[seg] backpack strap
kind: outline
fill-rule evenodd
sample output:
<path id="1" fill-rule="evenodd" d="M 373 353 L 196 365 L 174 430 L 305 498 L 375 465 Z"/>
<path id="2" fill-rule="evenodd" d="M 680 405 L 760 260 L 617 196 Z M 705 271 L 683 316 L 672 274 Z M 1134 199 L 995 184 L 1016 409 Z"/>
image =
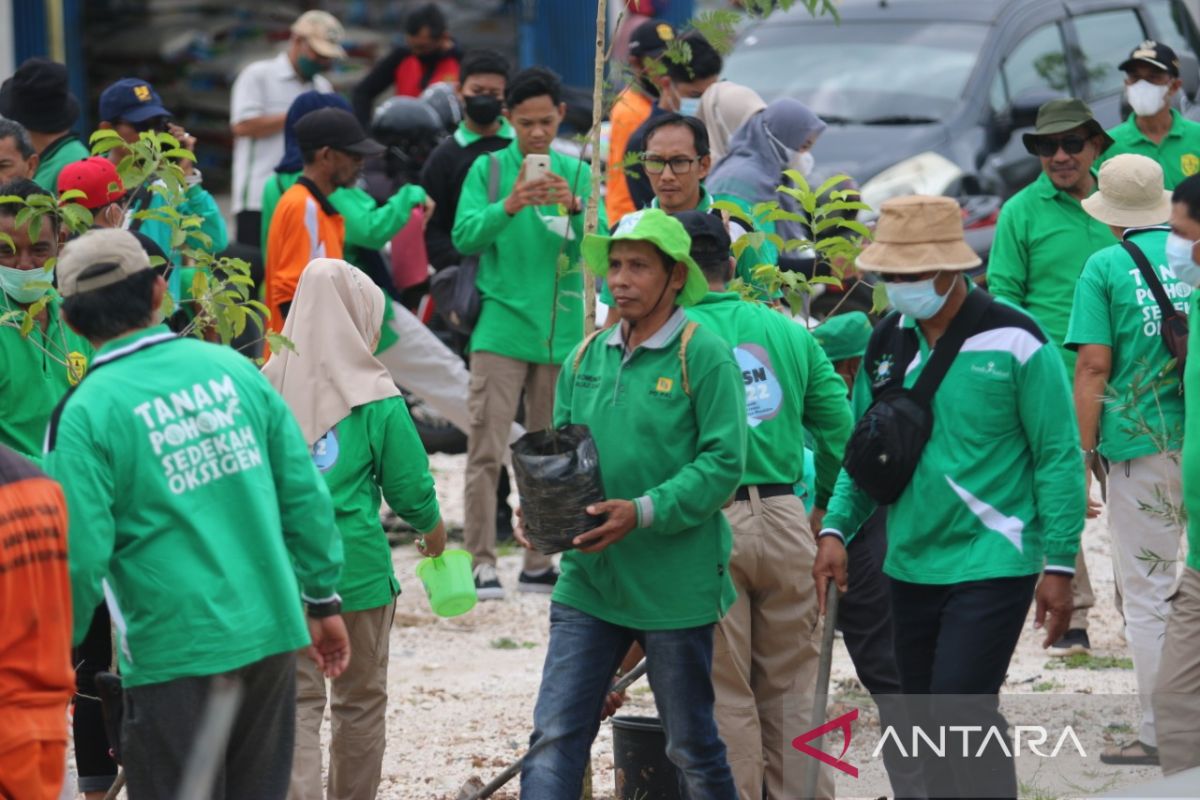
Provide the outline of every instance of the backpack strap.
<path id="1" fill-rule="evenodd" d="M 1171 302 L 1159 278 L 1142 250 L 1130 240 L 1121 241 L 1122 246 L 1134 261 L 1160 309 L 1164 320 L 1175 316 L 1180 315 Z"/>
<path id="2" fill-rule="evenodd" d="M 586 351 L 594 339 L 607 330 L 606 328 L 598 328 L 586 337 L 581 343 L 576 353 L 572 366 L 572 372 L 577 372 L 580 364 Z"/>
<path id="3" fill-rule="evenodd" d="M 681 365 L 682 380 L 683 390 L 686 396 L 691 397 L 691 390 L 686 355 L 688 345 L 699 325 L 694 321 L 688 321 L 683 330 L 680 338 L 679 357 Z"/>
<path id="4" fill-rule="evenodd" d="M 875 326 L 868 343 L 860 369 L 867 370 L 871 380 L 872 397 L 877 397 L 886 389 L 893 385 L 902 385 L 906 369 L 916 350 L 915 334 L 900 324 L 901 315 L 893 310 Z M 876 380 L 876 375 L 870 372 L 877 364 L 881 364 L 885 356 L 892 356 L 891 373 Z"/>
<path id="5" fill-rule="evenodd" d="M 966 339 L 975 333 L 984 314 L 992 305 L 993 297 L 984 290 L 975 288 L 968 293 L 961 308 L 941 338 L 936 343 L 928 362 L 912 388 L 913 393 L 927 406 L 931 403 L 934 395 Z"/>
<path id="6" fill-rule="evenodd" d="M 495 203 L 499 198 L 500 165 L 498 160 L 493 153 L 488 152 L 486 156 L 489 161 L 488 194 L 488 204 Z"/>

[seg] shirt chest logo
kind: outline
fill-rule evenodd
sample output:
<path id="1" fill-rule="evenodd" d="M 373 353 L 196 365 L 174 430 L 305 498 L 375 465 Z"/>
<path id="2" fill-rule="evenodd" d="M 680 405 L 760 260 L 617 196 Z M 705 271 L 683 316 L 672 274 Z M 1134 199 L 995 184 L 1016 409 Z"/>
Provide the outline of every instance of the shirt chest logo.
<path id="1" fill-rule="evenodd" d="M 68 382 L 70 386 L 75 386 L 81 381 L 87 370 L 87 358 L 80 351 L 71 351 L 67 357 L 67 372 Z"/>
<path id="2" fill-rule="evenodd" d="M 1195 154 L 1189 153 L 1181 156 L 1180 161 L 1181 170 L 1185 176 L 1191 176 L 1200 172 L 1200 158 Z"/>
<path id="3" fill-rule="evenodd" d="M 589 374 L 577 373 L 574 385 L 576 389 L 587 390 L 594 390 L 599 387 L 600 380 L 599 376 Z"/>

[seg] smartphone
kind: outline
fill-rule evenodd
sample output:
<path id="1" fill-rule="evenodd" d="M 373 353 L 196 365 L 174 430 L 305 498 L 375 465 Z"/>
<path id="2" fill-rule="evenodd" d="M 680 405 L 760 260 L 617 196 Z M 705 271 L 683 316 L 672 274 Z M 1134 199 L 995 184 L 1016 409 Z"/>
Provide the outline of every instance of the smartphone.
<path id="1" fill-rule="evenodd" d="M 547 154 L 526 154 L 524 161 L 524 168 L 525 172 L 524 177 L 525 182 L 537 181 L 545 178 L 551 174 L 550 161 L 550 156 Z"/>

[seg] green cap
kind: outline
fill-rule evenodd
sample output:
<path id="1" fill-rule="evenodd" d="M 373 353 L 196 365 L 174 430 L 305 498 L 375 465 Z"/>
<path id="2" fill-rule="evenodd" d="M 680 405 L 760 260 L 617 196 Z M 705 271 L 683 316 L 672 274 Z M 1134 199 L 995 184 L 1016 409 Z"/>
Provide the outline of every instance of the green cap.
<path id="1" fill-rule="evenodd" d="M 1061 133 L 1084 126 L 1093 134 L 1102 136 L 1104 142 L 1101 153 L 1113 144 L 1113 140 L 1096 120 L 1089 106 L 1081 100 L 1068 98 L 1049 101 L 1039 108 L 1034 132 L 1024 134 L 1023 141 L 1026 148 L 1031 154 L 1035 154 L 1034 145 L 1037 137 Z"/>
<path id="2" fill-rule="evenodd" d="M 860 311 L 853 311 L 827 318 L 811 332 L 831 362 L 864 356 L 873 328 L 868 316 Z"/>
<path id="3" fill-rule="evenodd" d="M 667 213 L 657 208 L 652 208 L 624 215 L 612 236 L 593 234 L 586 235 L 582 244 L 582 255 L 589 268 L 596 276 L 605 277 L 609 267 L 609 249 L 612 242 L 626 240 L 651 242 L 676 261 L 686 263 L 688 272 L 686 281 L 677 298 L 678 306 L 694 306 L 708 291 L 708 282 L 702 271 L 690 254 L 691 240 L 682 223 Z"/>

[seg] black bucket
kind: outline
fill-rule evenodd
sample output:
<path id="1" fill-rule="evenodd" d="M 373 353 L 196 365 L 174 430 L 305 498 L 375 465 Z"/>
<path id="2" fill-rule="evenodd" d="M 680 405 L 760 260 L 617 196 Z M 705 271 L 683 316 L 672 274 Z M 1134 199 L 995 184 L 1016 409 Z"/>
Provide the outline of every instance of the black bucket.
<path id="1" fill-rule="evenodd" d="M 616 799 L 621 800 L 681 800 L 677 768 L 667 759 L 665 734 L 658 717 L 615 716 L 612 722 Z"/>

